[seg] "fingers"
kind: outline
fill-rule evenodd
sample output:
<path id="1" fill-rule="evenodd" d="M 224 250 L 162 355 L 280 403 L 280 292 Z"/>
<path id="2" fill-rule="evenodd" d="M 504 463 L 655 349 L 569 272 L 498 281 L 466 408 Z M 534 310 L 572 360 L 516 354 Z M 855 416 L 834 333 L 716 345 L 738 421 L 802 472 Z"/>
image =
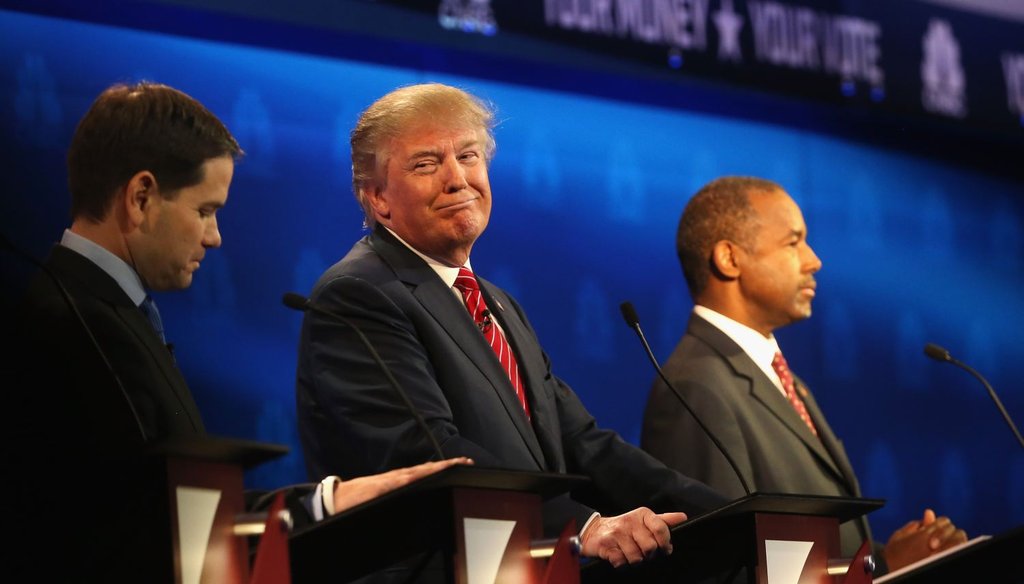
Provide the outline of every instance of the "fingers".
<path id="1" fill-rule="evenodd" d="M 663 513 L 658 515 L 667 525 L 669 527 L 674 527 L 684 522 L 688 517 L 686 513 L 680 512 L 671 512 L 667 513 Z"/>
<path id="2" fill-rule="evenodd" d="M 966 533 L 956 527 L 947 516 L 935 517 L 933 510 L 928 509 L 921 520 L 911 522 L 893 534 L 885 547 L 884 554 L 890 569 L 894 570 L 938 552 L 960 544 L 967 540 Z"/>
<path id="3" fill-rule="evenodd" d="M 673 512 L 655 515 L 645 516 L 645 524 L 653 535 L 657 544 L 657 549 L 664 550 L 666 554 L 671 554 L 673 550 L 671 542 L 671 533 L 670 528 L 682 523 L 687 519 L 687 514 L 680 512 Z"/>
<path id="4" fill-rule="evenodd" d="M 428 462 L 404 469 L 397 469 L 400 471 L 406 471 L 410 481 L 430 475 L 455 465 L 473 465 L 473 460 L 467 457 L 459 457 L 444 460 Z"/>
<path id="5" fill-rule="evenodd" d="M 930 526 L 929 539 L 928 543 L 929 549 L 933 552 L 948 548 L 966 541 L 966 534 L 963 530 L 957 529 L 948 517 L 940 517 Z"/>
<path id="6" fill-rule="evenodd" d="M 336 513 L 372 499 L 404 486 L 410 483 L 449 467 L 459 464 L 473 464 L 472 458 L 464 457 L 459 457 L 445 460 L 423 463 L 415 466 L 396 469 L 379 474 L 360 477 L 337 483 L 333 494 L 334 498 L 334 509 Z"/>
<path id="7" fill-rule="evenodd" d="M 651 549 L 656 549 L 656 545 L 653 538 L 644 530 L 640 530 L 624 536 L 617 540 L 617 548 L 612 548 L 613 552 L 617 549 L 623 557 L 624 561 L 620 560 L 619 563 L 612 562 L 613 566 L 618 567 L 627 564 L 636 564 L 641 562 L 648 557 Z"/>
<path id="8" fill-rule="evenodd" d="M 595 556 L 606 560 L 615 567 L 638 563 L 653 557 L 660 551 L 667 554 L 672 552 L 670 525 L 677 525 L 686 519 L 685 513 L 668 513 L 659 515 L 646 508 L 640 508 L 616 517 L 600 518 L 594 521 L 583 535 L 583 554 L 591 557 Z"/>

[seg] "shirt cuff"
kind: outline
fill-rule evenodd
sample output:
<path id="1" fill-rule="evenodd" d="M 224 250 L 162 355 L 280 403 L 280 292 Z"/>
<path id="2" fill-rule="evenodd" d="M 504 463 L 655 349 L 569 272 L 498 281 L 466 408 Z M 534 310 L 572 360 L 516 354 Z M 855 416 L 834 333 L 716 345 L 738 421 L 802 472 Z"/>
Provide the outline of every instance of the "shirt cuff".
<path id="1" fill-rule="evenodd" d="M 325 478 L 318 484 L 313 494 L 312 509 L 315 521 L 319 521 L 335 513 L 334 502 L 334 492 L 337 484 L 343 481 L 339 477 L 331 475 Z"/>
<path id="2" fill-rule="evenodd" d="M 588 519 L 580 530 L 578 535 L 582 538 L 582 535 L 594 520 L 601 517 L 600 513 L 594 512 Z"/>

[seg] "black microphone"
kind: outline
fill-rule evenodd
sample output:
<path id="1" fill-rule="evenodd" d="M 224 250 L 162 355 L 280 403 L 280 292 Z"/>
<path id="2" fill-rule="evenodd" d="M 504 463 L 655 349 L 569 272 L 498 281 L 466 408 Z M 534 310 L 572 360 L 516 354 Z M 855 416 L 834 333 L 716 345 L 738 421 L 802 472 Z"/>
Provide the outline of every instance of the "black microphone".
<path id="1" fill-rule="evenodd" d="M 928 357 L 941 362 L 947 362 L 955 365 L 967 371 L 977 378 L 986 388 L 991 398 L 1021 445 L 1024 448 L 1024 439 L 998 397 L 993 388 L 985 378 L 973 368 L 951 356 L 948 350 L 932 343 L 927 343 L 924 348 L 924 352 Z"/>
<path id="2" fill-rule="evenodd" d="M 748 484 L 733 459 L 713 433 L 705 425 L 687 402 L 681 393 L 667 378 L 654 355 L 639 324 L 639 319 L 636 311 L 631 302 L 624 302 L 619 306 L 627 325 L 636 332 L 650 360 L 660 377 L 673 393 L 683 406 L 690 414 L 699 426 L 725 458 L 733 470 L 746 494 L 750 496 L 751 492 Z"/>
<path id="3" fill-rule="evenodd" d="M 6 248 L 35 266 L 49 278 L 57 288 L 66 304 L 85 333 L 91 345 L 95 350 L 116 386 L 124 398 L 139 431 L 141 438 L 144 443 L 148 441 L 147 433 L 135 407 L 122 381 L 112 365 L 108 357 L 81 313 L 75 301 L 58 276 L 43 263 L 27 252 L 18 247 L 4 235 L 0 232 L 0 242 Z"/>
<path id="4" fill-rule="evenodd" d="M 283 295 L 282 300 L 285 306 L 302 312 L 310 311 L 323 315 L 341 322 L 350 328 L 355 332 L 404 404 L 407 409 L 428 439 L 438 460 L 443 460 L 445 457 L 439 444 L 436 440 L 419 411 L 415 407 L 406 393 L 372 344 L 359 327 L 347 318 L 339 314 L 320 307 L 302 295 L 292 292 L 288 292 Z"/>

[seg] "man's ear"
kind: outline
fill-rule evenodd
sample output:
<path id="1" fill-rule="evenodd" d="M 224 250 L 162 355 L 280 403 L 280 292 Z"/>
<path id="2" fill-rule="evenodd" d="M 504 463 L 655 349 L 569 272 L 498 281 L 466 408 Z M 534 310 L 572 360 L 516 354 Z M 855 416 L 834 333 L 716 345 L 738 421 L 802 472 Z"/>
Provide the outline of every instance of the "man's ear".
<path id="1" fill-rule="evenodd" d="M 154 202 L 154 198 L 159 196 L 159 188 L 155 176 L 148 170 L 138 172 L 132 176 L 122 189 L 118 202 L 122 205 L 127 221 L 131 227 L 137 227 L 144 222 L 146 214 Z"/>
<path id="2" fill-rule="evenodd" d="M 733 280 L 739 277 L 741 272 L 740 265 L 741 255 L 745 252 L 735 243 L 728 240 L 722 240 L 715 243 L 712 249 L 710 261 L 711 265 L 712 273 L 717 277 L 728 280 Z"/>
<path id="3" fill-rule="evenodd" d="M 373 182 L 367 182 L 364 186 L 360 187 L 362 193 L 376 216 L 376 219 L 390 219 L 390 206 L 387 200 L 383 195 L 383 190 L 380 186 Z"/>

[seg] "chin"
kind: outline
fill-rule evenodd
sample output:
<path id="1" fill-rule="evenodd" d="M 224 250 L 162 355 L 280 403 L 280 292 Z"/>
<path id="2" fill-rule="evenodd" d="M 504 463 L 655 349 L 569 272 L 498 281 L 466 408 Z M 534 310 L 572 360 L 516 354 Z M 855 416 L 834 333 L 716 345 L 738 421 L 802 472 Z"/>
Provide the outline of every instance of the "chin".
<path id="1" fill-rule="evenodd" d="M 173 283 L 169 289 L 177 290 L 181 290 L 186 289 L 191 285 L 193 278 L 191 274 L 189 274 L 186 276 L 181 278 Z"/>

